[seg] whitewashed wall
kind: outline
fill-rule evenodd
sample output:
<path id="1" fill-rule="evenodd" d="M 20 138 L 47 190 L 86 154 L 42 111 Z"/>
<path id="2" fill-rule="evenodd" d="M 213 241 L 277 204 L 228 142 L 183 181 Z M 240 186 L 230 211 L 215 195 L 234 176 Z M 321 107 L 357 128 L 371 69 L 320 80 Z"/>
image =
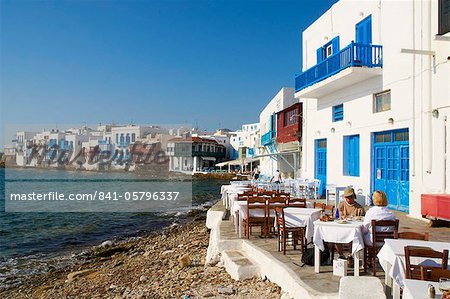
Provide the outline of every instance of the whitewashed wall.
<path id="1" fill-rule="evenodd" d="M 330 40 L 336 35 L 340 35 L 340 49 L 346 46 L 355 37 L 355 24 L 372 13 L 372 39 L 374 44 L 381 44 L 383 48 L 383 75 L 340 90 L 318 99 L 303 99 L 305 115 L 304 142 L 301 173 L 303 177 L 314 177 L 314 139 L 327 138 L 328 143 L 327 162 L 327 182 L 341 185 L 354 185 L 363 189 L 365 194 L 370 193 L 371 173 L 371 133 L 386 130 L 401 128 L 408 128 L 410 133 L 410 214 L 420 218 L 420 194 L 425 193 L 450 193 L 450 159 L 444 159 L 450 148 L 449 125 L 450 103 L 450 37 L 436 38 L 437 30 L 437 1 L 340 1 L 303 32 L 303 70 L 316 65 L 316 49 Z M 360 134 L 360 177 L 343 176 L 343 135 Z M 391 110 L 373 114 L 373 93 L 391 89 Z M 332 106 L 344 103 L 344 121 L 332 123 Z M 410 49 L 436 51 L 435 61 L 430 55 L 417 55 L 401 53 L 401 49 Z M 440 117 L 433 117 L 431 112 L 437 108 Z M 393 125 L 388 122 L 389 117 L 394 120 Z"/>

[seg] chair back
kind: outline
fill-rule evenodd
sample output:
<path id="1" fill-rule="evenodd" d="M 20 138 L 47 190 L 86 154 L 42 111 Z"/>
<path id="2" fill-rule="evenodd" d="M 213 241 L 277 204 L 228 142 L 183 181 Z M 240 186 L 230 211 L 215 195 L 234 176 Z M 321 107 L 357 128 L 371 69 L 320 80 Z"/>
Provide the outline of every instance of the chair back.
<path id="1" fill-rule="evenodd" d="M 440 278 L 445 278 L 450 279 L 450 270 L 433 267 L 420 266 L 420 270 L 421 276 L 421 280 L 431 281 L 438 282 Z"/>
<path id="2" fill-rule="evenodd" d="M 268 215 L 273 217 L 274 216 L 274 212 L 272 211 L 275 211 L 276 207 L 285 207 L 286 205 L 286 199 L 283 197 L 279 196 L 275 196 L 268 199 L 268 202 L 267 206 L 268 210 Z"/>
<path id="3" fill-rule="evenodd" d="M 314 202 L 313 204 L 313 208 L 322 209 L 324 211 L 326 207 L 326 205 L 327 204 L 323 203 Z"/>
<path id="4" fill-rule="evenodd" d="M 396 220 L 372 220 L 371 222 L 372 242 L 373 246 L 381 247 L 384 243 L 386 239 L 395 239 L 396 234 L 398 234 L 399 220 L 395 219 Z"/>
<path id="5" fill-rule="evenodd" d="M 334 215 L 334 205 L 332 204 L 328 204 L 328 206 L 327 204 L 323 210 L 323 212 L 325 215 L 332 216 Z"/>
<path id="6" fill-rule="evenodd" d="M 429 239 L 429 234 L 430 233 L 426 232 L 423 234 L 422 234 L 415 232 L 399 232 L 395 234 L 395 239 L 404 239 L 421 240 L 428 241 Z"/>
<path id="7" fill-rule="evenodd" d="M 441 259 L 441 264 L 439 268 L 442 269 L 447 269 L 448 263 L 448 256 L 449 250 L 443 250 L 443 252 L 436 251 L 431 248 L 427 247 L 413 246 L 404 246 L 405 256 L 405 275 L 407 279 L 420 279 L 421 277 L 420 269 L 420 265 L 415 264 L 411 264 L 411 257 L 417 257 L 433 259 Z"/>
<path id="8" fill-rule="evenodd" d="M 267 211 L 266 199 L 265 197 L 261 197 L 257 196 L 259 197 L 249 197 L 247 200 L 247 217 L 254 217 L 252 216 L 251 215 L 251 211 L 254 210 L 263 210 L 263 215 L 262 213 L 261 217 L 266 217 L 267 214 L 266 209 Z"/>
<path id="9" fill-rule="evenodd" d="M 277 228 L 279 232 L 284 230 L 285 228 L 284 207 L 276 207 L 275 210 L 276 218 Z"/>
<path id="10" fill-rule="evenodd" d="M 275 193 L 271 191 L 267 191 L 263 190 L 265 191 L 261 191 L 257 193 L 257 196 L 265 196 L 272 197 L 274 194 Z"/>
<path id="11" fill-rule="evenodd" d="M 307 206 L 306 202 L 306 198 L 290 198 L 288 201 L 287 206 L 292 207 L 306 208 Z"/>

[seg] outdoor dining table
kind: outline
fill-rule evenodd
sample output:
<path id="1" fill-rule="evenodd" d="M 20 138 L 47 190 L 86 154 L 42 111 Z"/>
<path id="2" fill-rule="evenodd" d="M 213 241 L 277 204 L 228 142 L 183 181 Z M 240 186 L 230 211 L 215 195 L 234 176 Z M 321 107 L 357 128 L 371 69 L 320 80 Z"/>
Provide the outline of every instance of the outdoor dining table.
<path id="1" fill-rule="evenodd" d="M 221 188 L 222 197 L 221 198 L 224 205 L 227 210 L 231 208 L 233 201 L 237 199 L 237 195 L 242 192 L 251 190 L 252 189 L 248 187 L 243 185 L 223 185 Z"/>
<path id="2" fill-rule="evenodd" d="M 324 251 L 324 242 L 339 243 L 346 244 L 352 242 L 352 255 L 354 259 L 354 275 L 359 277 L 360 252 L 364 249 L 363 233 L 362 231 L 363 221 L 348 221 L 345 223 L 341 223 L 337 221 L 331 221 L 323 222 L 317 219 L 314 223 L 314 235 L 313 240 L 315 248 L 315 258 L 314 265 L 316 274 L 320 272 L 320 251 Z"/>
<path id="3" fill-rule="evenodd" d="M 292 207 L 288 207 L 284 208 L 284 212 L 285 222 L 286 227 L 305 227 L 305 237 L 308 242 L 312 240 L 314 231 L 314 221 L 318 220 L 321 217 L 322 209 L 311 208 L 311 203 L 307 201 L 307 207 L 309 203 L 309 208 Z"/>
<path id="4" fill-rule="evenodd" d="M 386 239 L 384 244 L 377 255 L 381 265 L 385 273 L 385 285 L 392 286 L 393 296 L 394 299 L 400 298 L 400 288 L 404 286 L 405 276 L 405 259 L 404 246 L 418 246 L 429 247 L 437 251 L 442 251 L 445 249 L 450 249 L 450 243 L 446 242 L 438 242 L 417 240 L 401 239 Z M 420 259 L 413 262 L 416 263 L 420 263 Z M 423 265 L 430 265 L 428 263 Z"/>
<path id="5" fill-rule="evenodd" d="M 284 209 L 285 213 L 285 219 L 293 225 L 303 226 L 307 225 L 307 235 L 308 233 L 308 224 L 310 224 L 309 227 L 312 230 L 314 220 L 320 218 L 321 209 L 301 208 L 288 207 Z M 247 215 L 247 201 L 237 201 L 237 200 L 233 202 L 231 210 L 231 214 L 233 215 L 235 230 L 238 234 L 241 239 L 243 235 L 243 220 Z M 312 205 L 308 202 L 307 203 L 307 207 Z M 312 232 L 310 232 L 311 235 L 307 237 L 312 238 Z"/>
<path id="6" fill-rule="evenodd" d="M 436 295 L 435 299 L 439 299 L 442 298 L 442 291 L 439 290 L 439 282 L 434 282 L 418 280 L 406 279 L 404 281 L 403 295 L 403 299 L 429 299 L 428 292 L 428 285 L 433 285 L 435 289 Z"/>

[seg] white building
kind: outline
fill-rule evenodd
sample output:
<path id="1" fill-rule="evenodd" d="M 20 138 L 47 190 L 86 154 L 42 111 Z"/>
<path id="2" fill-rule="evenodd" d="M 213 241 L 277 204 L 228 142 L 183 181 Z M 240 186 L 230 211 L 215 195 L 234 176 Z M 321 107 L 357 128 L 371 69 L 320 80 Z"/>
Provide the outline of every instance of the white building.
<path id="1" fill-rule="evenodd" d="M 14 140 L 15 154 L 15 161 L 16 165 L 21 166 L 25 166 L 30 162 L 31 158 L 31 153 L 30 148 L 32 147 L 33 143 L 33 137 L 38 133 L 34 132 L 30 132 L 22 131 L 16 133 L 16 139 Z"/>
<path id="2" fill-rule="evenodd" d="M 293 170 L 284 163 L 283 157 L 279 155 L 279 153 L 276 141 L 277 113 L 286 108 L 287 108 L 299 101 L 294 98 L 294 88 L 283 87 L 270 101 L 260 114 L 259 130 L 260 138 L 257 138 L 257 143 L 259 140 L 259 147 L 257 153 L 258 156 L 262 156 L 260 159 L 260 165 L 259 169 L 263 176 L 271 177 L 277 169 L 285 175 L 293 171 Z"/>
<path id="3" fill-rule="evenodd" d="M 214 168 L 215 164 L 224 160 L 226 155 L 226 148 L 215 140 L 195 136 L 191 138 L 177 137 L 169 140 L 167 147 L 167 154 L 169 157 L 169 171 L 191 174 L 197 172 L 207 171 L 210 169 Z"/>
<path id="4" fill-rule="evenodd" d="M 421 194 L 434 193 L 450 193 L 450 161 L 447 157 L 450 145 L 448 117 L 450 113 L 450 35 L 449 12 L 443 9 L 440 17 L 438 7 L 446 1 L 348 1 L 340 0 L 303 32 L 303 72 L 296 76 L 296 98 L 303 102 L 304 123 L 303 134 L 302 177 L 321 179 L 323 191 L 326 183 L 341 186 L 354 185 L 363 196 L 379 189 L 387 193 L 391 208 L 409 212 L 413 216 L 420 216 Z"/>
<path id="5" fill-rule="evenodd" d="M 233 149 L 233 155 L 230 157 L 233 159 L 242 158 L 242 156 L 246 157 L 250 157 L 254 156 L 257 146 L 257 139 L 259 131 L 259 123 L 253 123 L 249 124 L 243 124 L 241 129 L 233 132 L 229 132 L 233 135 L 230 139 L 230 144 Z"/>

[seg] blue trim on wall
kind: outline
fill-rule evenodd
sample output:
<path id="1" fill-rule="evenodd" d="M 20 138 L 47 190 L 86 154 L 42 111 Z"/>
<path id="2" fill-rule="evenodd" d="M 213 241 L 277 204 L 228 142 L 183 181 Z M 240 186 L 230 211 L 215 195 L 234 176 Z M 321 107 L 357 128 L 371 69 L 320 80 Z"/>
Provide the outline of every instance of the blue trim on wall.
<path id="1" fill-rule="evenodd" d="M 344 109 L 343 104 L 341 104 L 332 107 L 332 120 L 333 122 L 342 121 L 344 118 Z"/>

